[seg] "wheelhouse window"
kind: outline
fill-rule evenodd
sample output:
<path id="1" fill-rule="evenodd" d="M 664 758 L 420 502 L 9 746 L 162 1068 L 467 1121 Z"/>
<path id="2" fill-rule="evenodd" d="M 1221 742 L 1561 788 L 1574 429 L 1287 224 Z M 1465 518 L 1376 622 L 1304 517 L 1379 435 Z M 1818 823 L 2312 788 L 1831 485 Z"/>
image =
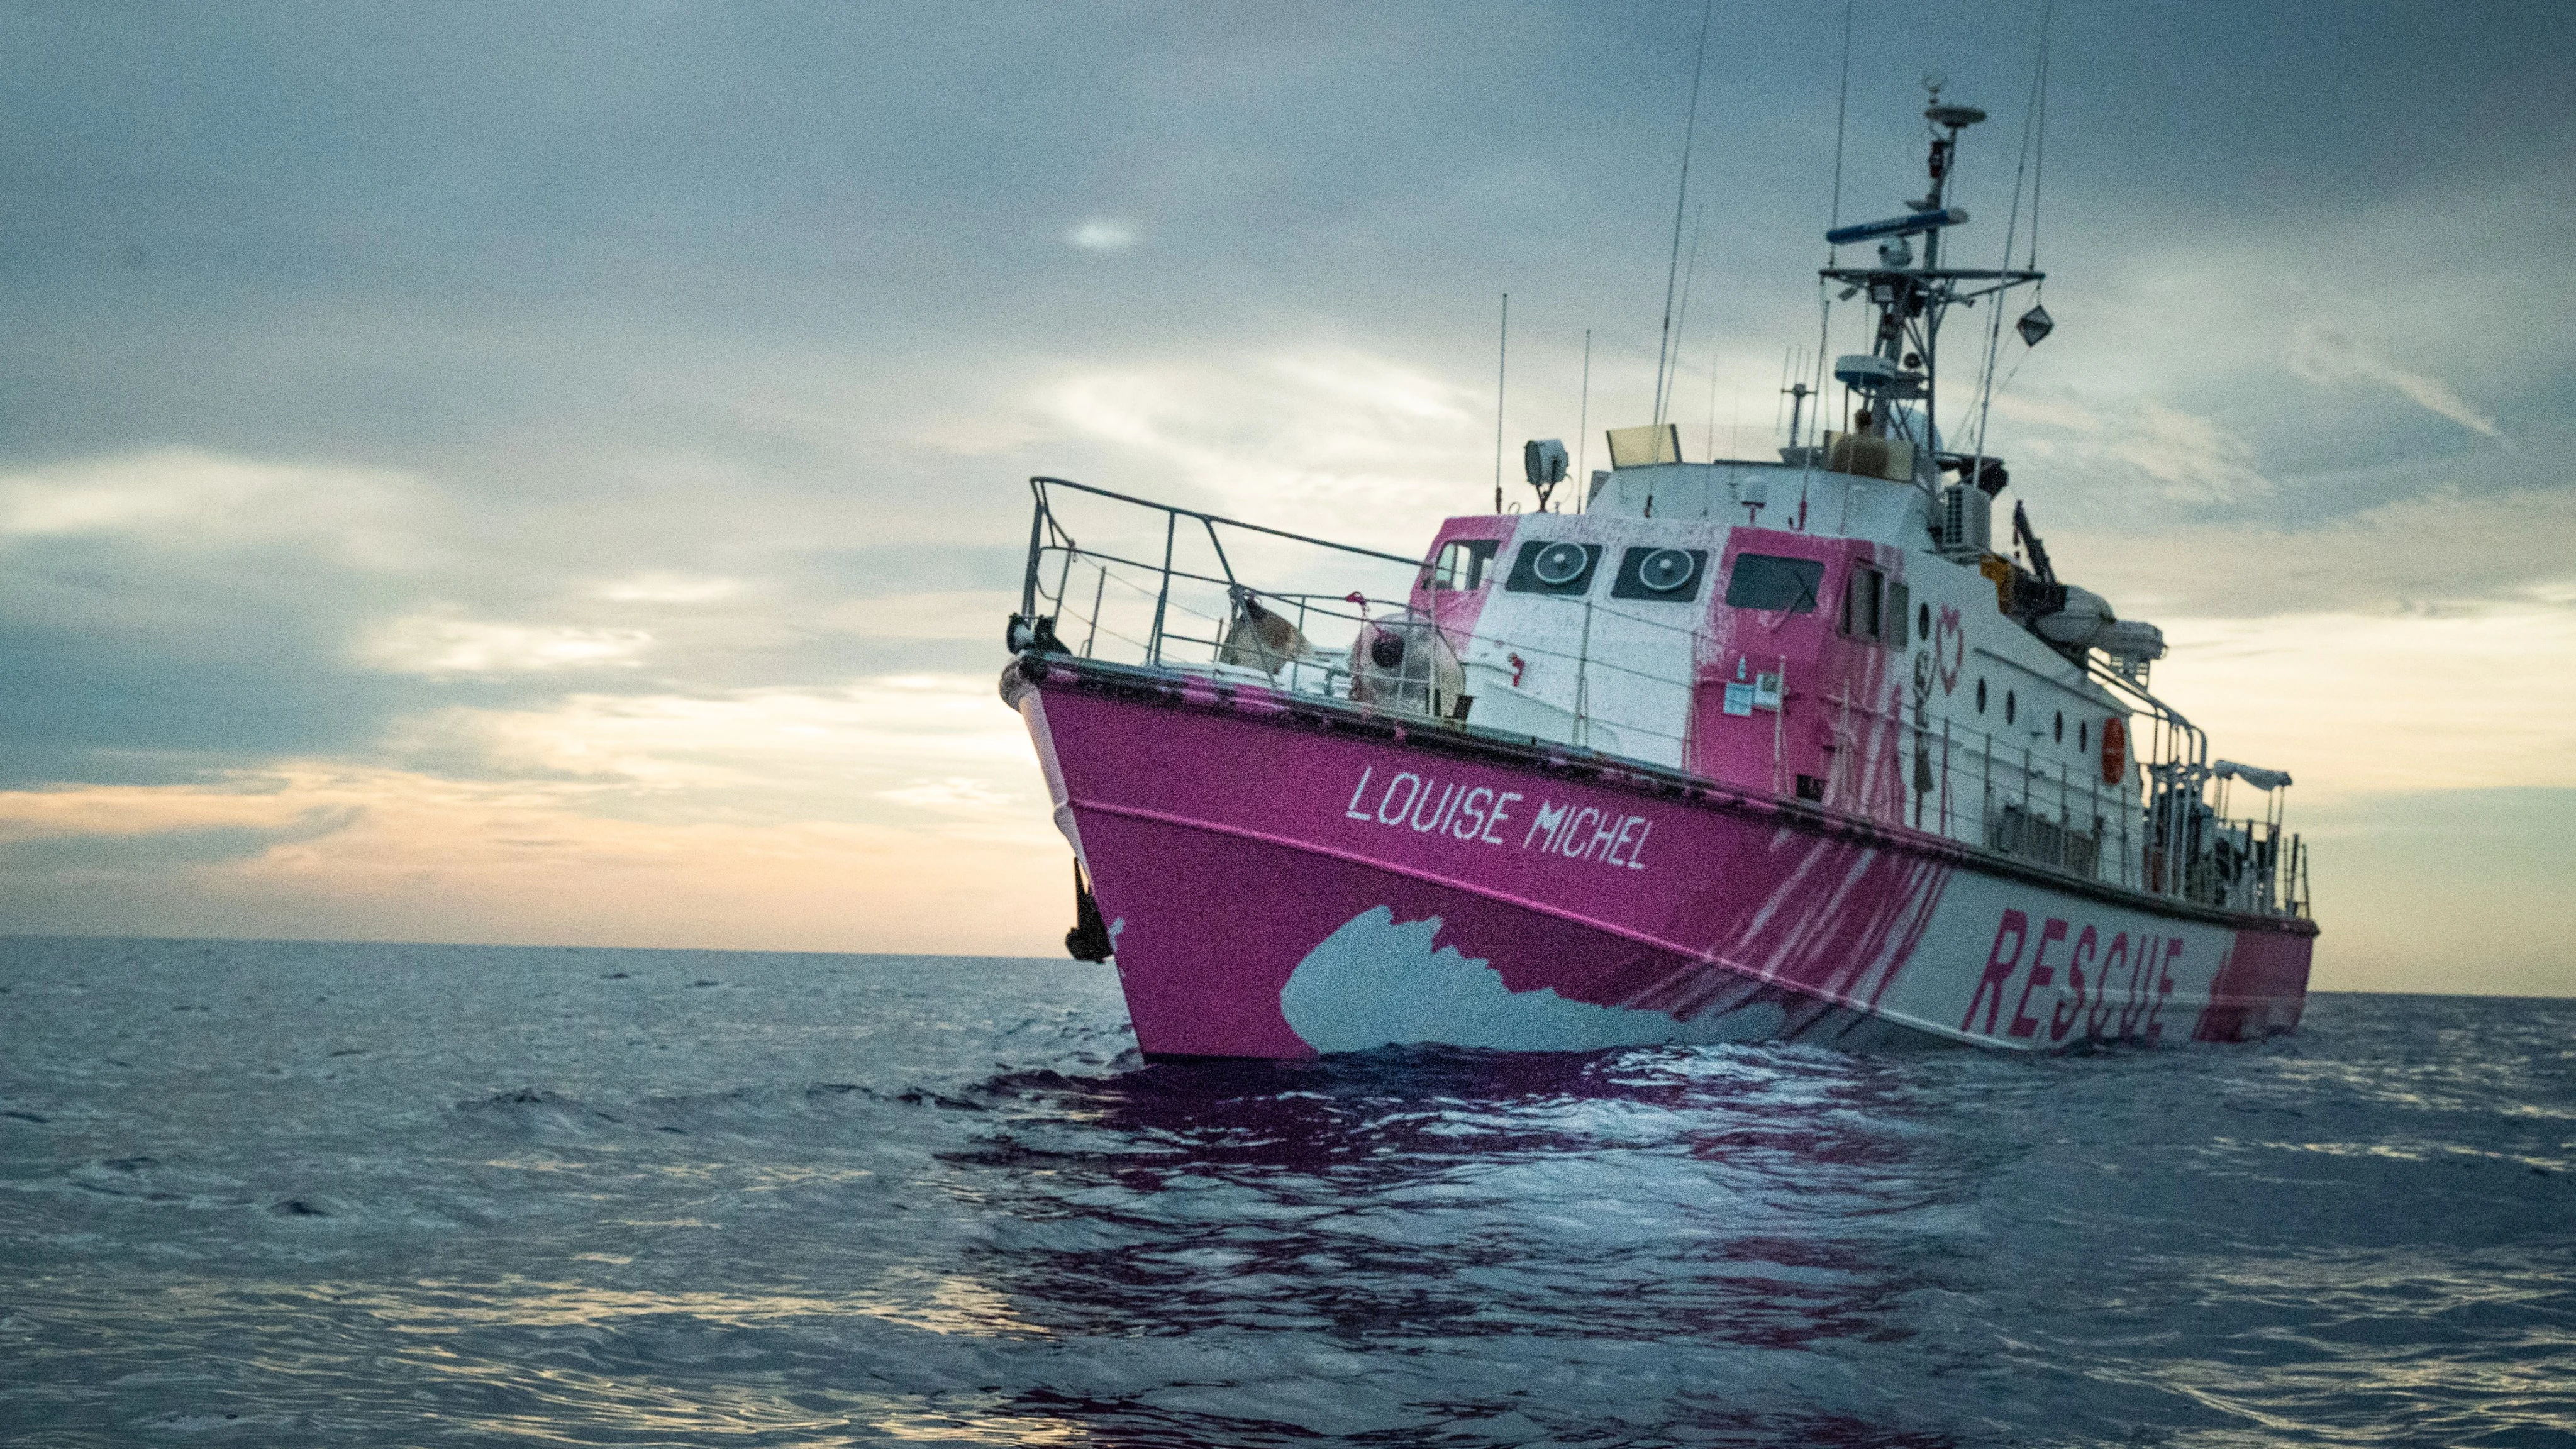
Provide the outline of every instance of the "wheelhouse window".
<path id="1" fill-rule="evenodd" d="M 1505 584 L 1506 591 L 1576 596 L 1589 592 L 1603 549 L 1601 545 L 1545 540 L 1525 542 L 1520 548 Z"/>
<path id="2" fill-rule="evenodd" d="M 1434 591 L 1467 591 L 1482 587 L 1499 548 L 1498 540 L 1452 540 L 1442 547 L 1428 572 L 1427 587 Z"/>
<path id="3" fill-rule="evenodd" d="M 1612 598 L 1689 603 L 1697 601 L 1708 558 L 1707 550 L 1671 548 L 1635 547 L 1625 549 L 1613 584 Z"/>
<path id="4" fill-rule="evenodd" d="M 1825 565 L 1819 560 L 1746 553 L 1738 555 L 1731 565 L 1724 602 L 1731 607 L 1806 613 L 1816 611 Z"/>

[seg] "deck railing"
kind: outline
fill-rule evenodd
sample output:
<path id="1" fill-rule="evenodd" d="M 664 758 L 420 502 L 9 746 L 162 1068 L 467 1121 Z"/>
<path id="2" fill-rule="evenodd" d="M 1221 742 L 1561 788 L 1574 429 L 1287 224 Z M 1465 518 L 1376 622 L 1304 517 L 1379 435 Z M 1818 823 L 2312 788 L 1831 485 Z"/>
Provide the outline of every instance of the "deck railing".
<path id="1" fill-rule="evenodd" d="M 1073 655 L 1193 672 L 1461 722 L 1469 663 L 1411 598 L 1426 561 L 1288 532 L 1056 478 L 1032 478 L 1034 508 L 1020 614 L 1032 626 L 1045 619 L 1052 644 Z M 1674 731 L 1653 720 L 1604 715 L 1598 684 L 1616 676 L 1667 686 L 1685 701 L 1694 683 L 1589 653 L 1590 623 L 1595 617 L 1695 636 L 1699 631 L 1589 600 L 1577 649 L 1506 639 L 1482 639 L 1483 650 L 1563 663 L 1576 680 L 1568 743 L 1594 746 L 1605 731 L 1678 767 L 1691 757 L 1689 726 Z M 1354 646 L 1373 646 L 1385 657 L 1354 658 Z"/>

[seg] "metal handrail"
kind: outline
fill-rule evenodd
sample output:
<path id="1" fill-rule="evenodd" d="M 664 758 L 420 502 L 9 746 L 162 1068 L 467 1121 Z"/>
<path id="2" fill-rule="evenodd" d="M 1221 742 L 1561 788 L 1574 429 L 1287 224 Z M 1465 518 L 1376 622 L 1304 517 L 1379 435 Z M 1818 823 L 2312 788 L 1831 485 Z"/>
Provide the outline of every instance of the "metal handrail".
<path id="1" fill-rule="evenodd" d="M 1144 499 L 1091 485 L 1045 475 L 1033 475 L 1030 480 L 1039 514 L 1032 527 L 1032 562 L 1023 591 L 1024 613 L 1034 609 L 1036 573 L 1034 562 L 1040 536 L 1040 518 L 1053 527 L 1053 511 L 1046 499 L 1047 488 L 1062 487 L 1174 515 L 1193 517 L 1208 527 L 1212 544 L 1217 542 L 1213 526 L 1219 524 L 1343 552 L 1366 556 L 1417 568 L 1423 566 L 1424 560 L 1312 537 L 1210 513 Z M 1063 533 L 1067 545 L 1074 543 L 1069 532 Z M 1223 558 L 1222 544 L 1216 544 L 1219 557 Z"/>

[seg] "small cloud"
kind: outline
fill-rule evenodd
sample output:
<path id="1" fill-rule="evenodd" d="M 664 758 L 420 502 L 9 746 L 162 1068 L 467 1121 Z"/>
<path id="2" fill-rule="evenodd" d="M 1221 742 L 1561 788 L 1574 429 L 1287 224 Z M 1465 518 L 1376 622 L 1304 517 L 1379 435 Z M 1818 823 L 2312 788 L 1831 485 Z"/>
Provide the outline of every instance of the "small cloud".
<path id="1" fill-rule="evenodd" d="M 997 809 L 1016 809 L 1023 803 L 1017 795 L 997 791 L 983 780 L 967 777 L 949 777 L 944 779 L 923 781 L 911 786 L 879 792 L 879 798 L 932 811 L 973 813 Z"/>
<path id="2" fill-rule="evenodd" d="M 649 631 L 494 623 L 432 615 L 417 615 L 388 622 L 361 646 L 360 655 L 374 667 L 394 673 L 430 675 L 529 673 L 631 665 L 655 642 Z"/>
<path id="3" fill-rule="evenodd" d="M 1090 251 L 1107 252 L 1121 251 L 1132 247 L 1139 238 L 1132 224 L 1112 218 L 1095 217 L 1081 221 L 1067 232 L 1066 240 L 1070 245 Z"/>
<path id="4" fill-rule="evenodd" d="M 645 572 L 603 584 L 597 591 L 597 597 L 614 602 L 675 603 L 679 604 L 713 602 L 737 594 L 743 586 L 739 579 L 660 572 Z"/>
<path id="5" fill-rule="evenodd" d="M 858 637 L 885 640 L 956 640 L 982 642 L 1000 638 L 1001 622 L 1020 605 L 1016 594 L 997 590 L 952 590 L 872 597 L 848 601 L 828 611 L 822 618 L 829 627 Z"/>
<path id="6" fill-rule="evenodd" d="M 2504 441 L 2492 415 L 2477 410 L 2442 380 L 2412 370 L 2372 351 L 2329 323 L 2311 322 L 2300 329 L 2291 348 L 2290 362 L 2294 371 L 2311 382 L 2326 386 L 2374 384 L 2393 389 L 2424 408 L 2488 438 Z"/>

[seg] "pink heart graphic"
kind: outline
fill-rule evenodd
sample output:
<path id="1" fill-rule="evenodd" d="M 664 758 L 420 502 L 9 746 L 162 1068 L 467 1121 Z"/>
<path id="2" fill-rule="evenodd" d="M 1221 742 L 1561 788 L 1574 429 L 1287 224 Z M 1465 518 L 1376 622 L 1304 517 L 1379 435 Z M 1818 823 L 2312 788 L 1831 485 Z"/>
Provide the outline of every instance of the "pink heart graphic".
<path id="1" fill-rule="evenodd" d="M 1939 611 L 1932 643 L 1936 669 L 1946 695 L 1954 691 L 1964 664 L 1965 641 L 1962 615 L 1956 607 L 1944 605 Z"/>

